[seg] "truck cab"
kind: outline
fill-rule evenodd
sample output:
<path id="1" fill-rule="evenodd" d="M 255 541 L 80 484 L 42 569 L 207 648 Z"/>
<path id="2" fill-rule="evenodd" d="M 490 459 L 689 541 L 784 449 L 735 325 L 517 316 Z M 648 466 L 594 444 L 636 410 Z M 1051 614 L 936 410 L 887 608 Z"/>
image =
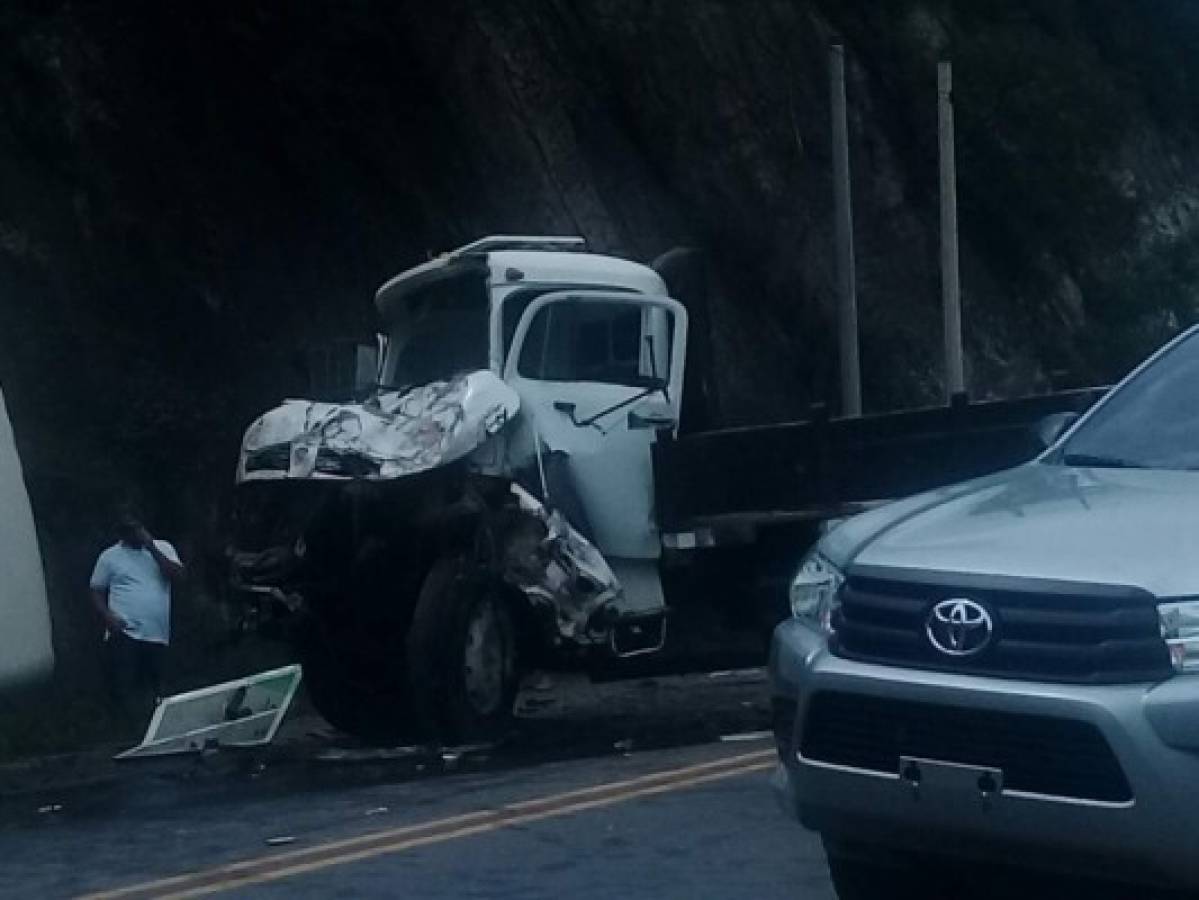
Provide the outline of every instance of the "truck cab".
<path id="1" fill-rule="evenodd" d="M 678 426 L 685 363 L 687 315 L 681 304 L 667 297 L 663 279 L 649 267 L 613 257 L 587 253 L 580 238 L 493 237 L 483 239 L 395 277 L 380 289 L 375 300 L 387 333 L 380 380 L 386 385 L 418 384 L 451 372 L 486 367 L 518 395 L 520 412 L 510 431 L 478 457 L 481 465 L 510 478 L 529 471 L 535 495 L 561 509 L 573 526 L 601 552 L 623 588 L 622 618 L 638 620 L 631 633 L 618 628 L 612 637 L 615 654 L 650 652 L 664 641 L 664 597 L 656 568 L 662 546 L 653 514 L 654 483 L 650 449 L 658 431 Z"/>

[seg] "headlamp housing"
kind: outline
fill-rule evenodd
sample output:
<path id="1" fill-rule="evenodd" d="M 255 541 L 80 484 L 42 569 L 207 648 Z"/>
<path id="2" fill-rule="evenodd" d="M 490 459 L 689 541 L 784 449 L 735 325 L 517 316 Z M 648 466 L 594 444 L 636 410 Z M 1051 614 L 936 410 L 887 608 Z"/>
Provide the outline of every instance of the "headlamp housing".
<path id="1" fill-rule="evenodd" d="M 833 615 L 839 604 L 839 593 L 845 579 L 841 571 L 815 549 L 806 556 L 791 583 L 789 593 L 792 615 L 807 622 L 813 627 L 827 634 L 833 632 Z"/>
<path id="2" fill-rule="evenodd" d="M 1158 611 L 1162 637 L 1166 642 L 1174 669 L 1178 672 L 1199 672 L 1199 598 L 1189 600 L 1166 602 L 1158 605 Z"/>

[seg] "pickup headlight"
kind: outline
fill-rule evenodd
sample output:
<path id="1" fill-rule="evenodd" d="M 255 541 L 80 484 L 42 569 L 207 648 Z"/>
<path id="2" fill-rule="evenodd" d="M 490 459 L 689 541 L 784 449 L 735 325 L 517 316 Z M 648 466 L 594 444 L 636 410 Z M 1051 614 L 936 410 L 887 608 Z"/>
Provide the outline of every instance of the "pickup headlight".
<path id="1" fill-rule="evenodd" d="M 804 560 L 790 587 L 790 604 L 793 615 L 808 622 L 814 627 L 829 634 L 832 630 L 832 617 L 838 602 L 837 597 L 844 580 L 842 573 L 831 563 L 814 550 Z"/>
<path id="2" fill-rule="evenodd" d="M 1191 600 L 1159 604 L 1158 609 L 1162 636 L 1166 642 L 1174 668 L 1179 672 L 1192 672 L 1199 671 L 1199 600 Z"/>

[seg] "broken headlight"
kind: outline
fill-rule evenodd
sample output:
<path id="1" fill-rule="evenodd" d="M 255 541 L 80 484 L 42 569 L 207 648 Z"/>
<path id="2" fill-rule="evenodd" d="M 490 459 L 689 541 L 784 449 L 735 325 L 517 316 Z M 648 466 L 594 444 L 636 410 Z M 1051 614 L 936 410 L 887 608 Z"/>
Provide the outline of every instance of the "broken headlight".
<path id="1" fill-rule="evenodd" d="M 1199 672 L 1199 600 L 1159 603 L 1158 610 L 1162 637 L 1166 642 L 1174 669 L 1179 672 Z"/>
<path id="2" fill-rule="evenodd" d="M 322 447 L 317 452 L 317 457 L 314 469 L 321 474 L 355 478 L 366 478 L 379 475 L 380 462 L 361 454 L 337 451 Z M 290 445 L 282 443 L 261 448 L 247 453 L 245 461 L 245 469 L 247 473 L 270 471 L 287 472 L 290 466 L 291 450 Z"/>
<path id="3" fill-rule="evenodd" d="M 833 614 L 838 603 L 839 590 L 844 583 L 844 576 L 836 567 L 817 551 L 813 549 L 804 560 L 790 587 L 790 604 L 793 615 L 825 633 L 831 633 Z"/>

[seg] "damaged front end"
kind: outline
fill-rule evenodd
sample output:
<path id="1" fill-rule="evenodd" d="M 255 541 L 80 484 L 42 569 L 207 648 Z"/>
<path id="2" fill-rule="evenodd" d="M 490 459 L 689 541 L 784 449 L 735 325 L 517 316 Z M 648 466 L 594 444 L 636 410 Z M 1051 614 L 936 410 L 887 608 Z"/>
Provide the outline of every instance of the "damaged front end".
<path id="1" fill-rule="evenodd" d="M 501 567 L 502 578 L 527 598 L 532 608 L 547 624 L 551 642 L 555 647 L 564 644 L 578 648 L 604 647 L 609 641 L 612 625 L 618 618 L 622 587 L 599 551 L 557 511 L 549 510 L 535 497 L 515 482 L 510 487 L 520 525 L 507 528 Z"/>
<path id="2" fill-rule="evenodd" d="M 563 517 L 515 481 L 504 457 L 504 432 L 521 407 L 516 393 L 491 372 L 477 371 L 407 390 L 382 392 L 361 404 L 338 404 L 291 400 L 261 417 L 246 431 L 238 466 L 237 538 L 230 555 L 232 584 L 244 614 L 244 627 L 285 634 L 295 620 L 314 622 L 325 632 L 344 631 L 348 620 L 370 622 L 356 642 L 376 637 L 384 623 L 404 627 L 432 561 L 449 552 L 464 553 L 522 597 L 535 645 L 550 656 L 606 650 L 622 601 L 622 587 L 599 551 Z"/>
<path id="3" fill-rule="evenodd" d="M 519 411 L 519 399 L 515 392 L 489 371 L 477 371 L 410 389 L 380 392 L 359 405 L 290 400 L 259 418 L 245 433 L 237 474 L 238 482 L 293 479 L 393 480 L 443 466 L 474 453 L 509 422 Z"/>
<path id="4" fill-rule="evenodd" d="M 344 527 L 343 484 L 309 481 L 239 484 L 235 498 L 233 522 L 234 541 L 227 552 L 231 592 L 240 612 L 240 628 L 278 637 L 285 636 L 285 629 L 297 615 L 309 612 L 316 598 L 332 594 L 345 572 L 340 548 L 331 543 L 339 526 Z M 310 542 L 314 542 L 317 553 L 309 553 Z"/>

